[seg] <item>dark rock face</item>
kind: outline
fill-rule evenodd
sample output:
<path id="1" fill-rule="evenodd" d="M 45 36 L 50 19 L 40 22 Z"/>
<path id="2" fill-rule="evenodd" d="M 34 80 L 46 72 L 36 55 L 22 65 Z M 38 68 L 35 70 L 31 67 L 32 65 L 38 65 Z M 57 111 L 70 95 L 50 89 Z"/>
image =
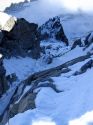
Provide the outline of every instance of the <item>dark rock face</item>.
<path id="1" fill-rule="evenodd" d="M 18 80 L 18 78 L 15 73 L 13 73 L 11 74 L 6 76 L 6 78 L 10 85 L 14 82 Z"/>
<path id="2" fill-rule="evenodd" d="M 3 65 L 3 59 L 0 59 L 0 96 L 4 93 L 5 93 L 8 88 L 8 86 L 5 74 L 6 74 L 6 71 Z"/>
<path id="3" fill-rule="evenodd" d="M 85 72 L 90 68 L 92 68 L 93 66 L 93 60 L 92 59 L 90 60 L 85 64 L 81 67 L 80 71 L 84 73 Z"/>
<path id="4" fill-rule="evenodd" d="M 51 64 L 53 61 L 53 57 L 50 53 L 49 55 L 44 56 L 43 59 L 46 64 Z"/>
<path id="5" fill-rule="evenodd" d="M 89 33 L 86 37 L 84 42 L 86 46 L 87 45 L 89 44 L 89 39 L 91 35 L 91 33 Z"/>
<path id="6" fill-rule="evenodd" d="M 2 37 L 3 37 L 1 41 L 0 42 L 0 53 L 2 53 L 5 57 L 9 57 L 13 56 L 17 57 L 18 56 L 23 56 L 21 57 L 29 56 L 34 59 L 38 59 L 40 56 L 41 49 L 40 46 L 40 41 L 43 40 L 50 39 L 52 38 L 56 40 L 64 42 L 67 46 L 68 44 L 68 40 L 65 34 L 62 26 L 60 22 L 60 18 L 58 17 L 54 17 L 56 18 L 51 19 L 45 23 L 45 24 L 38 28 L 38 25 L 33 23 L 29 23 L 29 22 L 22 18 L 17 20 L 14 27 L 10 32 L 4 31 L 2 31 Z"/>
<path id="7" fill-rule="evenodd" d="M 36 24 L 27 22 L 25 19 L 21 18 L 22 19 L 18 19 L 13 29 L 9 32 L 3 31 L 3 35 L 4 35 L 2 40 L 1 47 L 4 48 L 9 55 L 18 56 L 18 55 L 23 56 L 27 55 L 27 54 L 33 58 L 37 59 L 38 58 L 40 57 L 40 46 L 39 33 L 37 31 L 38 25 Z"/>
<path id="8" fill-rule="evenodd" d="M 89 33 L 86 37 L 84 43 L 85 44 L 85 48 L 89 47 L 93 42 L 93 33 Z"/>
<path id="9" fill-rule="evenodd" d="M 79 75 L 85 73 L 87 70 L 92 68 L 93 66 L 93 60 L 92 59 L 90 60 L 81 67 L 79 71 L 77 71 L 72 75 Z"/>
<path id="10" fill-rule="evenodd" d="M 10 118 L 14 116 L 18 113 L 21 113 L 30 109 L 32 109 L 36 108 L 35 103 L 36 93 L 29 93 L 28 95 L 20 100 L 19 103 L 12 105 L 14 106 L 10 109 L 10 113 L 8 114 L 10 114 Z"/>
<path id="11" fill-rule="evenodd" d="M 72 44 L 71 50 L 77 47 L 77 46 L 82 47 L 83 47 L 81 40 L 82 39 L 76 39 L 78 40 L 74 41 L 73 46 Z"/>
<path id="12" fill-rule="evenodd" d="M 1 43 L 3 36 L 2 32 L 0 32 L 0 43 Z"/>
<path id="13" fill-rule="evenodd" d="M 39 31 L 41 35 L 41 40 L 45 40 L 51 38 L 53 38 L 57 40 L 62 41 L 67 45 L 68 45 L 68 40 L 64 32 L 63 28 L 61 24 L 60 19 L 59 17 L 55 17 L 52 19 L 50 19 L 44 24 L 39 28 Z"/>
<path id="14" fill-rule="evenodd" d="M 93 44 L 93 32 L 90 33 L 84 37 L 79 38 L 74 41 L 72 46 L 71 49 L 71 50 L 77 47 L 77 46 L 82 47 L 83 47 L 83 50 L 85 50 L 89 47 L 91 46 L 92 47 L 91 45 Z M 91 49 L 92 51 L 93 49 L 93 48 Z"/>
<path id="15" fill-rule="evenodd" d="M 91 45 L 93 44 L 93 32 L 90 33 L 84 37 L 76 39 L 73 43 L 72 48 L 71 46 L 71 50 L 77 47 L 77 46 L 82 47 L 83 47 L 83 50 L 85 50 L 89 47 L 91 46 L 92 47 Z M 91 49 L 92 51 L 93 49 L 93 48 Z"/>

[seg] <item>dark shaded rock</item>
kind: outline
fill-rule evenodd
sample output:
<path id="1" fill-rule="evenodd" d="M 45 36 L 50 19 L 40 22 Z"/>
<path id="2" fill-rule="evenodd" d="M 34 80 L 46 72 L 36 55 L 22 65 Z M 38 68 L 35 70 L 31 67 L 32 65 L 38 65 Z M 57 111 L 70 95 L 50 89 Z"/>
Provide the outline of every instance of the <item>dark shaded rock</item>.
<path id="1" fill-rule="evenodd" d="M 0 58 L 0 96 L 5 93 L 8 88 L 8 83 L 7 82 L 6 77 L 5 74 L 6 76 L 6 71 L 3 65 L 3 58 Z"/>
<path id="2" fill-rule="evenodd" d="M 0 45 L 3 37 L 3 36 L 2 32 L 0 32 Z"/>
<path id="3" fill-rule="evenodd" d="M 83 73 L 87 71 L 87 69 L 92 68 L 93 66 L 93 60 L 92 59 L 90 60 L 85 64 L 81 67 L 80 71 Z"/>
<path id="4" fill-rule="evenodd" d="M 84 50 L 90 46 L 93 42 L 93 33 L 89 33 L 86 37 L 84 42 L 85 46 Z"/>
<path id="5" fill-rule="evenodd" d="M 46 64 L 51 64 L 53 61 L 53 57 L 50 53 L 49 55 L 45 55 L 43 59 Z"/>
<path id="6" fill-rule="evenodd" d="M 15 104 L 11 107 L 10 106 L 10 110 L 9 114 L 10 118 L 14 117 L 15 115 L 19 113 L 23 113 L 24 111 L 28 111 L 27 110 L 36 108 L 35 103 L 36 93 L 30 93 L 25 96 L 27 97 L 23 97 L 19 102 Z"/>
<path id="7" fill-rule="evenodd" d="M 89 33 L 86 37 L 84 43 L 86 45 L 88 45 L 90 36 L 91 36 L 91 33 Z"/>
<path id="8" fill-rule="evenodd" d="M 14 101 L 13 102 L 9 109 L 9 118 L 11 118 L 15 116 L 16 114 L 21 113 L 30 109 L 32 109 L 36 108 L 35 102 L 36 96 L 37 95 L 39 91 L 36 93 L 33 91 L 42 87 L 49 87 L 53 89 L 54 91 L 58 93 L 63 92 L 63 91 L 58 90 L 56 86 L 56 85 L 53 84 L 53 80 L 49 78 L 50 79 L 44 79 L 40 84 L 40 81 L 38 81 L 38 77 L 35 82 L 33 80 L 29 81 L 32 82 L 32 86 L 24 95 L 22 91 L 21 95 L 19 97 L 21 96 L 23 98 L 18 99 L 20 98 L 16 99 L 19 101 L 16 102 L 16 100 Z M 25 87 L 28 85 L 27 82 L 26 83 L 22 83 L 26 85 Z M 14 103 L 15 101 L 16 103 Z M 25 88 L 24 89 L 25 91 Z"/>
<path id="9" fill-rule="evenodd" d="M 52 19 L 50 19 L 44 24 L 39 28 L 39 31 L 41 35 L 41 40 L 45 40 L 48 39 L 53 38 L 57 40 L 62 41 L 67 45 L 68 45 L 68 40 L 64 32 L 62 25 L 60 21 L 60 18 L 59 17 L 55 17 Z"/>
<path id="10" fill-rule="evenodd" d="M 18 78 L 15 73 L 13 73 L 7 76 L 6 77 L 6 78 L 9 83 L 10 84 L 11 84 L 16 81 L 18 80 Z"/>
<path id="11" fill-rule="evenodd" d="M 85 73 L 87 70 L 92 68 L 93 66 L 93 60 L 92 59 L 90 60 L 81 67 L 79 71 L 77 71 L 72 75 L 76 75 L 74 76 L 79 75 Z"/>
<path id="12" fill-rule="evenodd" d="M 72 44 L 71 50 L 77 47 L 77 46 L 82 47 L 83 47 L 81 40 L 82 39 L 76 39 L 78 40 L 74 41 L 73 46 Z"/>
<path id="13" fill-rule="evenodd" d="M 9 51 L 2 47 L 1 46 L 0 44 L 0 54 L 1 52 L 3 56 L 4 55 L 7 59 L 8 58 L 11 56 L 9 52 Z"/>
<path id="14" fill-rule="evenodd" d="M 41 53 L 46 54 L 46 51 L 44 50 L 46 50 L 44 45 L 43 47 L 42 45 L 41 49 Z"/>
<path id="15" fill-rule="evenodd" d="M 82 74 L 78 71 L 76 71 L 72 74 L 75 76 Z"/>
<path id="16" fill-rule="evenodd" d="M 48 45 L 47 47 L 46 45 L 46 49 L 51 49 L 52 47 L 52 45 Z"/>
<path id="17" fill-rule="evenodd" d="M 14 27 L 10 32 L 4 31 L 2 31 L 4 36 L 3 35 L 2 44 L 0 45 L 3 49 L 4 47 L 10 54 L 11 55 L 16 56 L 20 55 L 21 56 L 26 56 L 28 54 L 29 50 L 31 51 L 30 54 L 31 57 L 36 59 L 40 57 L 40 45 L 39 34 L 37 30 L 38 26 L 37 24 L 27 22 L 25 19 L 21 18 L 22 19 L 18 19 Z"/>
<path id="18" fill-rule="evenodd" d="M 29 109 L 33 109 L 36 108 L 35 103 L 36 93 L 28 93 L 30 94 L 25 97 L 20 101 L 19 106 L 18 112 L 23 112 Z"/>
<path id="19" fill-rule="evenodd" d="M 37 89 L 43 87 L 50 87 L 51 88 L 57 93 L 63 92 L 63 89 L 62 91 L 58 89 L 57 89 L 56 85 L 50 82 L 46 82 L 37 86 Z"/>
<path id="20" fill-rule="evenodd" d="M 77 46 L 82 47 L 83 47 L 83 50 L 85 50 L 93 44 L 93 32 L 90 33 L 84 37 L 78 39 L 74 41 L 73 46 L 72 44 L 71 50 L 77 47 Z M 91 48 L 91 50 L 92 50 L 92 49 Z"/>
<path id="21" fill-rule="evenodd" d="M 0 112 L 0 125 L 4 125 L 8 122 L 9 118 L 9 109 L 12 103 L 13 103 L 13 99 L 15 95 L 18 88 L 18 86 L 15 86 L 14 89 L 12 89 L 10 98 L 7 100 L 7 103 L 2 112 L 1 114 Z M 0 101 L 3 101 L 5 100 L 2 100 L 3 96 L 1 99 Z M 6 97 L 5 99 L 7 99 Z M 8 96 L 8 95 L 7 94 L 7 96 Z M 1 102 L 1 103 L 2 103 L 3 102 Z"/>
<path id="22" fill-rule="evenodd" d="M 62 64 L 62 65 L 49 69 L 39 72 L 35 73 L 27 78 L 24 82 L 29 85 L 31 84 L 31 81 L 36 81 L 36 80 L 41 82 L 43 80 L 47 78 L 58 76 L 63 73 L 66 73 L 71 71 L 70 67 L 69 69 L 68 67 L 73 65 L 79 62 L 82 62 L 86 60 L 87 59 L 91 58 L 91 55 L 93 55 L 93 54 L 87 54 L 88 55 L 81 56 L 71 60 L 67 62 Z"/>

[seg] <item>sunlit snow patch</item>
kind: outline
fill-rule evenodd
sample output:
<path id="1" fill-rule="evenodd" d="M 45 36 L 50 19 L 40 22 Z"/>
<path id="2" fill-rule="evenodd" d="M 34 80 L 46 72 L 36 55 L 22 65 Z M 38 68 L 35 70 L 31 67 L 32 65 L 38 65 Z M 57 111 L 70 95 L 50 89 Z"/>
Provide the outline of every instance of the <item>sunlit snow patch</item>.
<path id="1" fill-rule="evenodd" d="M 56 125 L 56 123 L 52 121 L 52 120 L 48 118 L 49 119 L 43 118 L 32 122 L 32 125 Z"/>
<path id="2" fill-rule="evenodd" d="M 0 60 L 3 56 L 0 52 Z"/>
<path id="3" fill-rule="evenodd" d="M 89 112 L 88 112 L 79 118 L 71 121 L 70 120 L 69 125 L 93 125 L 93 111 Z"/>

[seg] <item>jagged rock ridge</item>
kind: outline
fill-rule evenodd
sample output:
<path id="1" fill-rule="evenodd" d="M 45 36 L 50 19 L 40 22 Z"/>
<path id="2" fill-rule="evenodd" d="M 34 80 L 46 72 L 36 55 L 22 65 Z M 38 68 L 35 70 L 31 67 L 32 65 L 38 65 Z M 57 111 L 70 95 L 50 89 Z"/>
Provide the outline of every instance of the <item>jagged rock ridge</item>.
<path id="1" fill-rule="evenodd" d="M 23 56 L 21 57 L 29 56 L 35 59 L 38 59 L 40 56 L 40 50 L 41 52 L 40 43 L 43 39 L 44 40 L 51 38 L 53 38 L 59 41 L 61 41 L 68 45 L 68 41 L 66 36 L 63 30 L 62 26 L 58 17 L 51 19 L 40 27 L 38 27 L 38 25 L 33 23 L 29 23 L 29 22 L 22 18 L 17 20 L 14 27 L 13 28 L 10 32 L 4 31 L 2 31 L 2 37 L 0 44 L 0 52 L 7 57 L 16 56 Z"/>
<path id="2" fill-rule="evenodd" d="M 67 45 L 69 44 L 68 41 L 68 40 L 64 32 L 63 28 L 61 24 L 60 19 L 59 17 L 55 17 L 48 20 L 48 21 L 39 28 L 39 32 L 41 33 L 41 39 L 43 40 L 53 38 L 55 39 L 63 42 Z"/>

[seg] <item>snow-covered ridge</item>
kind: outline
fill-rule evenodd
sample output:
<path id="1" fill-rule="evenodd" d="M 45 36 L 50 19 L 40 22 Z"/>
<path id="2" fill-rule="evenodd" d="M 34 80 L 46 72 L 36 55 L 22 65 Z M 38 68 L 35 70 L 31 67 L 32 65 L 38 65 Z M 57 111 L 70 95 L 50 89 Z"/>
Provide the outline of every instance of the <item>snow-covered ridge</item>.
<path id="1" fill-rule="evenodd" d="M 43 2 L 47 4 L 42 4 L 44 3 L 39 1 L 41 0 L 38 0 L 34 2 L 30 2 L 18 7 L 18 8 L 22 7 L 20 8 L 22 9 L 17 9 L 17 4 L 14 10 L 11 8 L 9 8 L 7 12 L 12 15 L 19 18 L 23 18 L 23 17 L 30 22 L 32 22 L 36 23 L 40 25 L 44 24 L 48 19 L 53 17 L 57 16 L 61 17 L 61 22 L 65 31 L 66 34 L 68 39 L 70 40 L 80 37 L 84 36 L 89 32 L 93 31 L 93 14 L 91 13 L 87 13 L 82 11 L 76 12 L 73 11 L 73 12 L 67 10 L 66 8 L 62 7 L 63 8 L 58 7 L 58 9 L 56 6 L 56 10 L 54 4 L 50 2 L 52 4 L 50 4 L 46 1 L 47 2 Z M 31 16 L 28 16 L 29 15 Z"/>
<path id="2" fill-rule="evenodd" d="M 16 125 L 92 125 L 93 123 L 93 84 L 93 26 L 93 15 L 80 12 L 76 14 L 69 13 L 62 14 L 58 13 L 58 17 L 59 16 L 67 37 L 68 37 L 70 44 L 67 48 L 63 43 L 58 41 L 53 38 L 53 39 L 42 40 L 40 45 L 42 50 L 41 58 L 37 60 L 28 57 L 24 58 L 21 57 L 17 58 L 4 59 L 4 65 L 7 71 L 7 75 L 12 73 L 16 73 L 19 81 L 15 84 L 13 84 L 11 89 L 1 98 L 0 102 L 0 111 L 2 112 L 4 107 L 7 105 L 6 101 L 11 98 L 11 95 L 15 89 L 14 85 L 18 84 L 19 88 L 16 91 L 15 95 L 13 99 L 14 103 L 10 106 L 12 113 L 10 111 L 11 116 L 15 115 L 14 117 L 9 119 L 9 123 L 5 124 Z M 47 17 L 45 11 L 40 10 L 40 3 L 37 1 L 32 3 L 29 3 L 27 7 L 21 10 L 22 11 L 17 10 L 16 13 L 10 9 L 9 13 L 17 17 L 23 17 L 31 22 L 37 22 L 39 25 L 45 22 L 48 18 L 52 16 L 56 16 L 57 13 L 50 13 Z M 51 59 L 46 57 L 53 57 L 49 64 L 47 64 L 47 60 Z M 2 104 L 6 103 L 5 104 L 2 109 Z M 18 107 L 15 107 L 17 103 Z M 41 13 L 42 15 L 38 17 Z M 29 107 L 29 103 L 30 105 L 32 107 Z M 21 80 L 21 85 L 20 83 Z"/>
<path id="3" fill-rule="evenodd" d="M 18 3 L 26 1 L 24 0 L 0 0 L 0 11 L 4 11 L 7 7 L 11 6 L 12 3 Z M 28 1 L 30 0 L 26 0 Z"/>

